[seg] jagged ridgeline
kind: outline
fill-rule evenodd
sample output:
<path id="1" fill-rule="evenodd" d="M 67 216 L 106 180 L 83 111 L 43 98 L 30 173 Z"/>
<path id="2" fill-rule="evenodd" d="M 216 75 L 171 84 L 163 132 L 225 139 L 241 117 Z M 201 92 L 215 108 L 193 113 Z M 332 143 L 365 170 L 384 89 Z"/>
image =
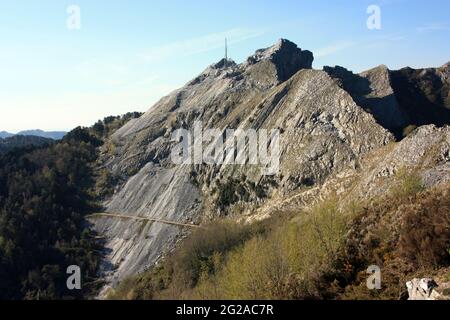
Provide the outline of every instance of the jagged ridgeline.
<path id="1" fill-rule="evenodd" d="M 384 196 L 395 184 L 399 171 L 414 172 L 426 189 L 447 184 L 449 180 L 449 72 L 449 65 L 434 69 L 391 71 L 382 66 L 357 75 L 339 67 L 327 67 L 322 70 L 312 70 L 313 54 L 282 38 L 273 46 L 256 52 L 241 64 L 225 59 L 211 66 L 183 87 L 163 98 L 142 116 L 129 122 L 114 133 L 101 149 L 100 164 L 117 183 L 112 194 L 104 200 L 104 211 L 91 219 L 96 231 L 105 236 L 108 253 L 103 266 L 105 280 L 112 286 L 129 276 L 138 274 L 158 263 L 197 225 L 219 218 L 226 218 L 244 222 L 260 220 L 281 212 L 300 213 L 332 195 L 339 196 L 339 206 Z M 192 130 L 200 122 L 204 130 L 215 129 L 224 134 L 228 129 L 280 130 L 280 167 L 275 175 L 264 175 L 260 167 L 252 165 L 207 164 L 175 165 L 170 156 L 174 146 L 173 133 L 180 129 Z"/>

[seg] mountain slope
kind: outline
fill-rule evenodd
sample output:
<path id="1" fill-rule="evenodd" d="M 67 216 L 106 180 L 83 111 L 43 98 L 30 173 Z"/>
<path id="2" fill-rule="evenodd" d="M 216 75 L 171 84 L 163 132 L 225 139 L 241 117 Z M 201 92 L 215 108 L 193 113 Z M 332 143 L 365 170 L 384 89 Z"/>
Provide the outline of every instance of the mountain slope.
<path id="1" fill-rule="evenodd" d="M 387 68 L 381 67 L 356 76 L 345 71 L 343 76 L 331 69 L 312 70 L 312 52 L 302 50 L 288 40 L 281 40 L 272 47 L 259 50 L 242 64 L 224 60 L 212 65 L 185 86 L 162 99 L 140 118 L 130 121 L 116 132 L 102 150 L 100 166 L 107 169 L 120 183 L 116 187 L 114 194 L 104 202 L 106 212 L 121 216 L 132 216 L 183 223 L 201 223 L 215 217 L 226 215 L 238 219 L 260 219 L 271 215 L 275 209 L 288 208 L 295 210 L 307 206 L 330 193 L 353 190 L 355 197 L 367 198 L 383 191 L 383 183 L 390 184 L 390 178 L 403 167 L 417 167 L 424 173 L 429 170 L 431 186 L 445 181 L 441 176 L 448 158 L 448 128 L 425 127 L 397 145 L 393 133 L 407 123 L 403 110 L 394 97 L 390 73 Z M 233 165 L 221 163 L 216 165 L 175 165 L 171 160 L 171 151 L 176 144 L 171 138 L 177 129 L 193 130 L 200 121 L 203 127 L 217 130 L 219 136 L 224 136 L 227 129 L 280 130 L 279 171 L 274 175 L 264 175 L 264 168 L 257 165 Z M 111 215 L 100 215 L 92 219 L 97 231 L 105 236 L 108 253 L 104 265 L 104 274 L 112 285 L 127 276 L 139 273 L 156 263 L 188 232 L 189 228 L 154 222 L 115 218 Z M 423 164 L 429 154 L 436 156 L 428 167 Z M 367 163 L 380 164 L 374 170 Z M 410 154 L 410 158 L 402 158 L 402 154 Z M 246 152 L 252 146 L 246 145 Z"/>
<path id="2" fill-rule="evenodd" d="M 331 196 L 339 195 L 343 206 L 353 203 L 363 203 L 367 200 L 381 197 L 394 188 L 399 174 L 403 172 L 413 172 L 420 178 L 424 188 L 429 189 L 442 185 L 450 184 L 450 127 L 437 128 L 433 125 L 419 127 L 411 135 L 399 142 L 392 143 L 372 151 L 360 160 L 357 169 L 350 166 L 330 176 L 325 183 L 317 185 L 309 189 L 296 191 L 289 196 L 275 197 L 258 208 L 252 218 L 261 218 L 269 216 L 272 211 L 291 211 L 323 200 Z"/>
<path id="3" fill-rule="evenodd" d="M 241 210 L 251 210 L 253 204 L 262 201 L 273 192 L 285 193 L 322 182 L 332 173 L 340 171 L 349 164 L 357 167 L 359 158 L 371 150 L 393 141 L 392 135 L 376 123 L 372 116 L 356 105 L 352 98 L 325 72 L 311 69 L 310 53 L 296 49 L 295 45 L 284 39 L 272 47 L 258 52 L 241 65 L 220 62 L 208 68 L 198 77 L 179 90 L 164 98 L 140 118 L 119 129 L 110 141 L 114 146 L 114 155 L 104 151 L 104 163 L 115 175 L 123 178 L 124 183 L 105 204 L 107 211 L 154 218 L 161 218 L 183 222 L 199 222 L 204 218 L 222 214 L 236 214 Z M 263 176 L 259 167 L 221 165 L 217 166 L 176 166 L 170 162 L 171 133 L 181 127 L 192 128 L 195 120 L 201 120 L 205 128 L 216 128 L 222 132 L 228 128 L 280 129 L 283 133 L 281 137 L 280 173 L 274 177 Z M 96 220 L 97 230 L 107 236 L 107 247 L 112 249 L 108 259 L 117 268 L 113 274 L 112 282 L 143 270 L 157 261 L 165 251 L 171 248 L 183 233 L 180 228 L 156 223 L 143 225 L 139 222 L 100 218 Z M 241 193 L 235 192 L 236 198 L 224 203 L 219 201 L 224 188 L 232 188 L 233 184 L 244 189 Z M 303 60 L 303 54 L 308 64 L 289 62 Z M 293 75 L 286 82 L 286 75 Z"/>

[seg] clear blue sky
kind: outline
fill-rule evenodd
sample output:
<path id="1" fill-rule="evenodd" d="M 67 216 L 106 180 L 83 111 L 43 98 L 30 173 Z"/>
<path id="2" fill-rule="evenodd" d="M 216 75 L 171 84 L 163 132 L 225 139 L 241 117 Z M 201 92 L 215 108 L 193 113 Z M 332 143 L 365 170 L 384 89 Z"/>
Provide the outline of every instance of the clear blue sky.
<path id="1" fill-rule="evenodd" d="M 0 129 L 15 132 L 23 129 L 68 130 L 78 125 L 90 125 L 100 118 L 136 110 L 145 111 L 161 97 L 188 81 L 210 64 L 223 57 L 223 37 L 228 36 L 230 44 L 230 56 L 239 63 L 257 49 L 269 46 L 282 37 L 295 42 L 302 48 L 312 50 L 316 56 L 314 67 L 319 69 L 324 65 L 342 65 L 354 71 L 360 71 L 382 64 L 394 69 L 406 66 L 418 67 L 439 66 L 450 60 L 450 0 L 362 0 L 320 1 L 292 0 L 276 1 L 258 0 L 196 1 L 154 0 L 73 0 L 69 1 L 53 0 L 30 1 L 22 0 L 0 0 Z M 365 24 L 369 16 L 366 11 L 372 3 L 381 7 L 381 30 L 369 30 Z M 66 23 L 68 17 L 67 6 L 78 5 L 81 10 L 81 30 L 68 30 Z"/>

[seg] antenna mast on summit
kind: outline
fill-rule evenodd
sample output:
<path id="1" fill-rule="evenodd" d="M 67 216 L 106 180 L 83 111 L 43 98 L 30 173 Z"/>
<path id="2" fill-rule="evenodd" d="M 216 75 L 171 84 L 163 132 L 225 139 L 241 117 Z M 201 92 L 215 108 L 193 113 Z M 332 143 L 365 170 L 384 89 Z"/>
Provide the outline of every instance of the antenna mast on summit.
<path id="1" fill-rule="evenodd" d="M 225 58 L 228 62 L 228 42 L 226 37 L 225 40 Z"/>
<path id="2" fill-rule="evenodd" d="M 228 51 L 227 42 L 227 38 L 225 38 L 225 59 L 227 62 L 228 58 Z"/>

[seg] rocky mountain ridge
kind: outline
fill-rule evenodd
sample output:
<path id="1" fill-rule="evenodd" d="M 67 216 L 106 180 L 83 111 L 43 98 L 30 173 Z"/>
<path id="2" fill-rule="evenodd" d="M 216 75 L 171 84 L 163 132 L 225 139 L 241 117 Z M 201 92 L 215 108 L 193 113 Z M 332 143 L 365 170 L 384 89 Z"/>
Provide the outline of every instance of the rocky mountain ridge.
<path id="1" fill-rule="evenodd" d="M 386 66 L 382 65 L 356 75 L 342 67 L 324 67 L 324 71 L 339 80 L 340 84 L 353 98 L 357 104 L 361 106 L 367 111 L 373 114 L 378 123 L 395 134 L 398 138 L 402 138 L 402 130 L 409 125 L 419 126 L 433 124 L 440 126 L 450 123 L 450 96 L 449 92 L 450 84 L 450 64 L 448 63 L 439 68 L 416 69 L 406 68 L 399 70 L 389 70 Z"/>
<path id="2" fill-rule="evenodd" d="M 215 217 L 225 215 L 239 219 L 261 219 L 286 206 L 297 210 L 333 192 L 351 191 L 362 199 L 381 192 L 402 167 L 418 169 L 430 187 L 448 180 L 450 130 L 448 126 L 439 128 L 432 125 L 420 128 L 399 143 L 395 142 L 400 127 L 410 124 L 410 114 L 415 110 L 403 108 L 404 102 L 398 96 L 397 75 L 382 66 L 356 76 L 343 68 L 324 68 L 324 71 L 312 69 L 313 56 L 311 52 L 297 48 L 292 42 L 282 39 L 270 48 L 258 50 L 241 65 L 227 59 L 214 64 L 182 88 L 163 98 L 141 117 L 130 121 L 116 132 L 103 148 L 99 166 L 105 168 L 120 182 L 112 196 L 105 200 L 105 211 L 130 216 L 197 224 Z M 227 129 L 280 130 L 280 171 L 274 176 L 265 176 L 260 167 L 253 165 L 175 165 L 169 157 L 174 144 L 172 133 L 181 128 L 191 130 L 197 120 L 206 129 L 216 129 L 223 135 Z M 104 216 L 92 219 L 96 230 L 105 237 L 108 252 L 102 271 L 111 285 L 127 276 L 141 272 L 158 261 L 188 232 L 188 228 L 156 222 L 144 222 L 134 219 L 118 219 Z M 427 93 L 428 80 L 413 72 L 413 81 L 424 84 L 419 92 L 445 116 L 449 109 L 445 98 L 441 104 L 437 97 L 444 97 L 448 89 L 448 67 L 426 71 L 440 89 L 438 95 Z M 450 123 L 445 117 L 434 124 L 439 126 Z M 433 123 L 434 115 L 422 121 Z"/>

